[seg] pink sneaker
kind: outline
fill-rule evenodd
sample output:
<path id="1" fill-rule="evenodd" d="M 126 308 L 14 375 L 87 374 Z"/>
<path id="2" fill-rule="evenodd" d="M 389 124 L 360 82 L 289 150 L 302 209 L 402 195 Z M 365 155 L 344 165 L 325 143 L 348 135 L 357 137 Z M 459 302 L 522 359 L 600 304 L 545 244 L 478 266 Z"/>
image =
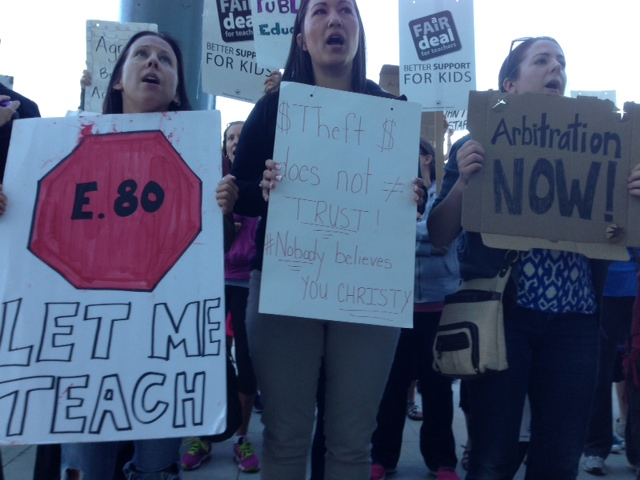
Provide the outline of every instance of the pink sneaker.
<path id="1" fill-rule="evenodd" d="M 240 471 L 248 473 L 258 472 L 260 468 L 260 463 L 252 447 L 250 442 L 243 439 L 234 444 L 234 458 L 238 465 Z"/>
<path id="2" fill-rule="evenodd" d="M 384 466 L 380 464 L 373 464 L 371 468 L 371 480 L 384 480 L 386 477 L 386 470 Z"/>
<path id="3" fill-rule="evenodd" d="M 211 458 L 211 447 L 209 443 L 197 437 L 186 440 L 185 442 L 188 448 L 187 452 L 181 457 L 181 463 L 184 470 L 197 470 L 202 464 L 202 463 Z"/>
<path id="4" fill-rule="evenodd" d="M 437 473 L 437 480 L 460 480 L 460 478 L 453 468 L 449 467 L 440 467 Z"/>

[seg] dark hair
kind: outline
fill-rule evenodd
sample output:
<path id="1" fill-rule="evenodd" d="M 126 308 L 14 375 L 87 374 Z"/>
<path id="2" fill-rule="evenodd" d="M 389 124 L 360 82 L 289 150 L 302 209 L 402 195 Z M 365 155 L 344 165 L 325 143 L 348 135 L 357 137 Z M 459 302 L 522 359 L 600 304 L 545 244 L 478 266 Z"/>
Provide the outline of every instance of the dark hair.
<path id="1" fill-rule="evenodd" d="M 433 146 L 430 142 L 423 138 L 420 139 L 419 153 L 425 155 L 429 155 L 432 157 L 432 161 L 430 164 L 430 178 L 433 182 L 436 178 L 436 154 L 435 150 Z M 422 178 L 420 167 L 419 169 L 419 177 Z"/>
<path id="2" fill-rule="evenodd" d="M 315 85 L 315 79 L 310 55 L 299 46 L 297 42 L 298 33 L 304 36 L 303 29 L 305 17 L 309 7 L 310 0 L 302 0 L 296 16 L 290 49 L 284 71 L 283 77 L 283 81 L 290 81 L 302 83 L 310 85 Z M 366 85 L 366 45 L 363 22 L 357 5 L 356 0 L 352 0 L 359 26 L 359 36 L 358 47 L 353 61 L 352 84 L 352 90 L 357 93 L 364 93 Z"/>
<path id="3" fill-rule="evenodd" d="M 119 56 L 114 66 L 103 103 L 103 114 L 123 113 L 123 105 L 122 92 L 119 90 L 114 90 L 114 85 L 121 80 L 123 67 L 129 52 L 131 45 L 138 39 L 145 36 L 154 36 L 160 38 L 168 43 L 171 47 L 176 57 L 177 61 L 178 79 L 177 92 L 180 102 L 171 101 L 166 111 L 184 111 L 193 110 L 188 98 L 184 70 L 184 63 L 182 53 L 178 44 L 177 40 L 168 34 L 149 31 L 141 31 L 132 36 L 129 40 Z"/>
<path id="4" fill-rule="evenodd" d="M 542 36 L 543 37 L 530 37 L 514 40 L 511 44 L 511 49 L 508 56 L 504 60 L 499 73 L 499 90 L 504 93 L 506 90 L 503 85 L 505 80 L 508 79 L 515 81 L 519 79 L 520 73 L 520 66 L 529 48 L 538 41 L 545 40 L 553 42 L 560 46 L 558 42 L 554 38 Z M 518 41 L 522 42 L 513 49 L 513 44 Z"/>
<path id="5" fill-rule="evenodd" d="M 227 154 L 226 148 L 227 144 L 227 133 L 229 129 L 233 126 L 238 125 L 244 125 L 245 121 L 233 121 L 228 124 L 223 133 L 222 150 L 222 152 L 223 156 L 228 157 Z"/>

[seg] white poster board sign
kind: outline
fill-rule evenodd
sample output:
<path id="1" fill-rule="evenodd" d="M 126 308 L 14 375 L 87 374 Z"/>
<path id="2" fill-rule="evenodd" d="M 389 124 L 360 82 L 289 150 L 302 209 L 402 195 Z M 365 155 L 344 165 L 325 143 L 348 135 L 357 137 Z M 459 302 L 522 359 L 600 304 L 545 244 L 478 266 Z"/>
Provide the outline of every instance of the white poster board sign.
<path id="1" fill-rule="evenodd" d="M 412 103 L 284 82 L 280 92 L 274 157 L 282 166 L 283 179 L 271 193 L 266 233 L 260 302 L 260 312 L 359 323 L 408 327 L 412 324 L 414 274 L 416 205 L 411 181 L 417 175 L 420 119 L 420 105 Z"/>
<path id="2" fill-rule="evenodd" d="M 296 15 L 300 4 L 300 0 L 251 0 L 254 40 L 258 65 L 275 70 L 284 68 L 290 48 Z"/>
<path id="3" fill-rule="evenodd" d="M 220 432 L 226 427 L 226 382 L 222 220 L 214 192 L 221 173 L 219 147 L 220 117 L 217 111 L 118 115 L 19 120 L 14 127 L 4 187 L 11 204 L 0 222 L 0 443 L 55 443 L 193 436 Z"/>
<path id="4" fill-rule="evenodd" d="M 84 111 L 101 113 L 104 99 L 114 66 L 122 50 L 132 36 L 139 31 L 151 31 L 158 32 L 157 24 L 139 23 L 125 23 L 97 20 L 86 20 L 87 69 L 92 75 L 92 85 L 84 88 Z M 80 71 L 77 78 L 80 78 Z"/>
<path id="5" fill-rule="evenodd" d="M 258 66 L 253 39 L 253 21 L 249 1 L 225 0 L 204 0 L 202 51 L 202 87 L 204 91 L 213 95 L 218 95 L 254 103 L 261 97 L 264 91 L 264 82 L 272 70 Z"/>
<path id="6" fill-rule="evenodd" d="M 412 101 L 420 102 L 426 111 L 466 110 L 469 91 L 476 89 L 473 0 L 399 0 L 400 70 L 400 91 Z"/>

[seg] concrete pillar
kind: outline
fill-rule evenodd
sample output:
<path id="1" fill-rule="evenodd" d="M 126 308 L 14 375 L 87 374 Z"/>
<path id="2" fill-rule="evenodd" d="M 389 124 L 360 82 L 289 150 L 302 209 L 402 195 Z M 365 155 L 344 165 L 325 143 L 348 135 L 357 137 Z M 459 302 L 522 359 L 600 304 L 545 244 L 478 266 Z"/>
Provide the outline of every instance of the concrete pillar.
<path id="1" fill-rule="evenodd" d="M 215 104 L 215 97 L 202 91 L 200 79 L 200 69 L 201 57 L 203 0 L 121 0 L 121 22 L 133 22 L 154 23 L 158 25 L 159 31 L 168 33 L 178 40 L 185 60 L 185 70 L 188 95 L 194 109 L 213 109 Z"/>

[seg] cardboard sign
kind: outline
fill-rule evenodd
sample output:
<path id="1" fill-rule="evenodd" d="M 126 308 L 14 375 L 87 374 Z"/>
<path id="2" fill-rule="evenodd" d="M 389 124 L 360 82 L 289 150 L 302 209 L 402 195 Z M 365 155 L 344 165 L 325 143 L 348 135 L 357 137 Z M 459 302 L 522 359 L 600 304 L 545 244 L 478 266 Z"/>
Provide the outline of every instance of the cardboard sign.
<path id="1" fill-rule="evenodd" d="M 417 104 L 286 82 L 281 86 L 274 157 L 281 165 L 284 178 L 270 194 L 260 304 L 260 312 L 320 319 L 393 326 L 408 326 L 412 325 L 416 205 L 411 181 L 417 173 L 420 117 L 420 108 Z"/>
<path id="2" fill-rule="evenodd" d="M 254 40 L 258 66 L 266 67 L 275 70 L 284 68 L 290 48 L 295 19 L 301 0 L 251 0 L 251 5 Z"/>
<path id="3" fill-rule="evenodd" d="M 412 101 L 420 102 L 425 111 L 463 110 L 467 108 L 466 101 L 469 91 L 476 89 L 473 0 L 399 0 L 400 70 L 400 91 Z"/>
<path id="4" fill-rule="evenodd" d="M 222 219 L 214 194 L 221 171 L 219 138 L 220 120 L 218 111 L 117 115 L 19 120 L 14 126 L 4 187 L 12 203 L 0 220 L 3 233 L 0 237 L 0 443 L 54 443 L 194 436 L 223 431 L 226 425 L 225 336 Z"/>
<path id="5" fill-rule="evenodd" d="M 264 91 L 264 81 L 271 74 L 271 70 L 258 65 L 254 46 L 253 21 L 249 0 L 204 0 L 202 62 L 202 89 L 208 93 L 218 95 L 254 103 L 261 97 Z"/>
<path id="6" fill-rule="evenodd" d="M 491 245 L 522 249 L 535 247 L 574 251 L 598 258 L 627 259 L 625 246 L 640 245 L 640 228 L 631 220 L 640 208 L 640 199 L 630 197 L 627 188 L 628 173 L 640 157 L 638 137 L 638 110 L 636 105 L 628 104 L 622 119 L 612 102 L 585 97 L 575 99 L 538 94 L 511 95 L 490 91 L 471 93 L 469 103 L 469 128 L 474 139 L 480 142 L 485 150 L 485 163 L 480 173 L 473 176 L 464 193 L 463 212 L 463 225 L 466 230 L 509 236 L 508 239 L 487 237 Z"/>
<path id="7" fill-rule="evenodd" d="M 84 89 L 84 111 L 101 113 L 104 99 L 114 66 L 122 50 L 133 35 L 141 31 L 149 31 L 158 32 L 157 24 L 139 23 L 129 23 L 123 24 L 118 22 L 95 20 L 86 20 L 87 69 L 92 74 L 92 84 Z"/>

